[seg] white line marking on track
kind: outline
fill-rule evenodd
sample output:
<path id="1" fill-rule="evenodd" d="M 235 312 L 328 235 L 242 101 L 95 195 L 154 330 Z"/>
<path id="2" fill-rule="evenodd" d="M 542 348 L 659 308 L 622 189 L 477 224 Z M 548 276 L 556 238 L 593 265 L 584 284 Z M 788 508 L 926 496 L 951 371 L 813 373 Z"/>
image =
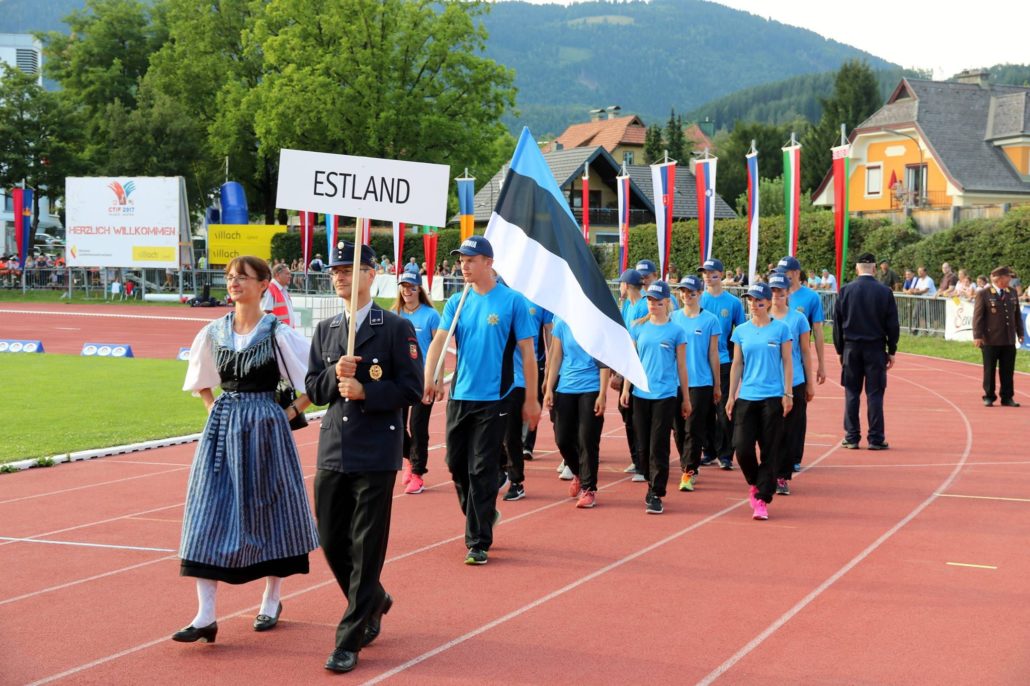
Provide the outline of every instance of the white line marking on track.
<path id="1" fill-rule="evenodd" d="M 972 450 L 973 438 L 973 430 L 968 418 L 963 411 L 948 398 L 934 390 L 910 380 L 900 377 L 904 381 L 938 397 L 942 401 L 950 406 L 959 414 L 965 426 L 966 436 L 965 449 L 960 460 L 940 486 L 908 514 L 812 591 L 719 666 L 698 682 L 698 686 L 708 686 L 731 669 L 780 628 L 803 610 L 850 571 L 868 557 L 937 499 L 941 495 L 941 491 L 946 490 L 957 477 Z"/>
<path id="2" fill-rule="evenodd" d="M 31 598 L 50 592 L 60 590 L 92 581 L 141 568 L 146 566 L 165 561 L 177 559 L 176 555 L 170 555 L 129 566 L 116 569 L 100 574 L 76 580 L 53 586 L 10 598 L 0 600 L 0 605 L 7 604 Z"/>
<path id="3" fill-rule="evenodd" d="M 936 494 L 941 497 L 971 499 L 976 499 L 998 501 L 1021 502 L 1030 502 L 1030 498 L 1021 498 L 1007 497 L 989 496 L 969 495 L 942 493 Z"/>
<path id="4" fill-rule="evenodd" d="M 74 546 L 98 548 L 153 552 L 176 552 L 172 549 L 146 547 L 91 543 L 83 542 L 61 541 L 46 540 L 30 538 L 20 538 L 0 536 L 0 540 L 18 543 L 16 542 L 58 545 Z"/>
<path id="5" fill-rule="evenodd" d="M 75 530 L 112 522 L 169 509 L 176 507 L 183 506 L 185 502 L 180 502 L 170 505 L 163 506 L 142 511 L 82 524 L 42 533 L 27 537 L 32 539 L 46 536 L 50 536 Z M 12 544 L 9 542 L 3 542 L 0 546 Z"/>
<path id="6" fill-rule="evenodd" d="M 180 466 L 175 469 L 166 470 L 112 480 L 79 486 L 53 491 L 26 496 L 0 501 L 0 505 L 8 504 L 36 498 L 51 496 L 101 486 L 160 475 L 188 469 L 189 465 Z"/>
<path id="7" fill-rule="evenodd" d="M 946 562 L 946 565 L 959 567 L 981 569 L 992 570 L 996 570 L 999 568 L 997 566 L 977 564 L 966 563 L 952 562 Z"/>

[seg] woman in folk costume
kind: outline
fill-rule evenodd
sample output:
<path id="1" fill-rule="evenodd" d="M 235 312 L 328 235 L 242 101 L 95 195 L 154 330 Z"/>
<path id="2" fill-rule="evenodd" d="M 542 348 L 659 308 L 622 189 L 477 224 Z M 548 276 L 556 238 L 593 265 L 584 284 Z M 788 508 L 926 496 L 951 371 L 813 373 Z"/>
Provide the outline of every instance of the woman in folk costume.
<path id="1" fill-rule="evenodd" d="M 193 621 L 171 638 L 178 642 L 214 641 L 217 633 L 215 601 L 218 581 L 239 585 L 265 577 L 265 591 L 253 629 L 263 631 L 275 627 L 281 611 L 280 594 L 282 577 L 309 571 L 308 553 L 319 545 L 316 529 L 309 507 L 297 450 L 288 422 L 310 405 L 303 388 L 310 344 L 304 337 L 262 310 L 259 303 L 272 275 L 266 262 L 258 257 L 243 256 L 232 259 L 225 271 L 228 291 L 235 305 L 235 311 L 206 325 L 193 340 L 184 389 L 202 398 L 209 414 L 192 466 L 189 479 L 180 548 L 181 575 L 196 577 L 199 610 Z M 285 411 L 276 403 L 275 390 L 282 378 L 289 379 L 301 395 Z M 222 394 L 216 400 L 211 389 L 220 385 Z"/>

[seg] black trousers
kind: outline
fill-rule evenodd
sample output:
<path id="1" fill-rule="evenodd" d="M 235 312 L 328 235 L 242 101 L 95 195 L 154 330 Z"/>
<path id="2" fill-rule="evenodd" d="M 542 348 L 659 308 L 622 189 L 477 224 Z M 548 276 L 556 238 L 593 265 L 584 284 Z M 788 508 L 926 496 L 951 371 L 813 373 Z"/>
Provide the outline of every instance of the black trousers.
<path id="1" fill-rule="evenodd" d="M 689 396 L 692 408 L 692 414 L 684 420 L 678 408 L 674 416 L 673 433 L 680 459 L 680 467 L 683 472 L 691 471 L 698 473 L 704 441 L 711 431 L 711 426 L 714 421 L 714 391 L 713 386 L 689 387 Z M 678 403 L 682 403 L 682 388 L 677 396 Z"/>
<path id="2" fill-rule="evenodd" d="M 555 429 L 555 439 L 560 453 L 566 464 L 580 478 L 582 489 L 596 491 L 599 465 L 599 446 L 604 420 L 603 416 L 598 417 L 594 413 L 594 406 L 599 392 L 589 392 L 577 394 L 555 393 L 554 405 L 556 414 Z"/>
<path id="3" fill-rule="evenodd" d="M 537 429 L 530 429 L 526 424 L 523 436 L 523 451 L 534 452 L 537 434 Z M 538 402 L 542 403 L 544 394 L 543 389 L 545 361 L 538 361 Z M 551 417 L 552 423 L 554 420 L 553 413 Z"/>
<path id="4" fill-rule="evenodd" d="M 507 472 L 508 478 L 514 483 L 521 483 L 525 480 L 522 434 L 523 423 L 522 416 L 522 409 L 526 396 L 526 388 L 515 387 L 504 401 L 507 405 L 506 409 L 502 411 L 507 416 L 503 416 L 504 429 L 503 449 L 501 455 L 500 468 Z"/>
<path id="5" fill-rule="evenodd" d="M 792 479 L 794 465 L 801 463 L 807 429 L 807 406 L 806 383 L 802 382 L 792 388 L 793 403 L 792 410 L 784 420 L 780 447 L 778 451 L 780 457 L 777 478 Z"/>
<path id="6" fill-rule="evenodd" d="M 356 652 L 360 650 L 367 620 L 382 604 L 385 592 L 379 580 L 385 561 L 389 535 L 393 492 L 396 479 L 396 471 L 355 473 L 347 473 L 319 469 L 316 474 L 314 485 L 315 511 L 321 545 L 329 565 L 349 605 L 336 629 L 336 648 Z"/>
<path id="7" fill-rule="evenodd" d="M 1017 350 L 1015 346 L 993 346 L 985 345 L 981 348 L 983 363 L 983 384 L 984 394 L 983 399 L 993 401 L 997 400 L 995 381 L 996 368 L 1000 379 L 1000 397 L 1002 401 L 1011 401 L 1014 396 L 1014 370 Z"/>
<path id="8" fill-rule="evenodd" d="M 732 363 L 720 363 L 720 381 L 723 394 L 718 404 L 713 406 L 711 411 L 713 415 L 710 425 L 710 430 L 706 438 L 704 446 L 704 452 L 717 457 L 721 460 L 727 460 L 732 461 L 734 452 L 734 444 L 733 440 L 734 430 L 733 422 L 726 415 L 725 409 L 728 396 L 729 382 Z"/>
<path id="9" fill-rule="evenodd" d="M 738 463 L 748 484 L 757 487 L 758 491 L 757 497 L 769 504 L 772 500 L 775 490 L 779 457 L 777 453 L 784 424 L 782 397 L 778 397 L 763 400 L 751 401 L 740 399 L 735 401 L 733 414 L 734 426 L 734 444 Z M 756 452 L 756 442 L 760 453 Z"/>
<path id="10" fill-rule="evenodd" d="M 674 415 L 678 412 L 681 401 L 675 397 L 653 400 L 634 397 L 633 418 L 639 453 L 644 464 L 643 471 L 638 465 L 638 471 L 646 476 L 649 484 L 649 491 L 662 498 L 666 495 L 669 473 L 670 442 Z"/>
<path id="11" fill-rule="evenodd" d="M 861 438 L 861 426 L 859 418 L 860 398 L 864 387 L 866 396 L 868 429 L 868 443 L 885 443 L 885 432 L 883 408 L 883 400 L 887 381 L 886 366 L 887 356 L 882 343 L 845 342 L 842 364 L 842 383 L 845 393 L 845 413 L 844 420 L 845 440 L 856 444 Z"/>
<path id="12" fill-rule="evenodd" d="M 629 402 L 628 407 L 622 407 L 621 402 L 619 405 L 619 411 L 623 421 L 629 450 L 632 463 L 638 472 L 642 474 L 646 472 L 645 464 L 646 460 L 642 460 L 640 456 L 639 450 L 633 418 L 634 410 L 637 400 L 632 394 L 629 397 Z"/>
<path id="13" fill-rule="evenodd" d="M 504 431 L 504 418 L 500 416 L 508 406 L 506 399 L 498 401 L 462 401 L 453 399 L 448 402 L 446 439 L 447 449 L 447 462 L 457 493 L 460 507 L 466 518 L 465 547 L 488 551 L 493 539 L 492 530 L 495 516 L 501 448 Z"/>
<path id="14" fill-rule="evenodd" d="M 410 460 L 413 474 L 421 476 L 427 473 L 429 434 L 428 427 L 434 403 L 426 405 L 418 402 L 411 406 L 404 407 L 404 425 L 405 429 L 402 454 Z"/>

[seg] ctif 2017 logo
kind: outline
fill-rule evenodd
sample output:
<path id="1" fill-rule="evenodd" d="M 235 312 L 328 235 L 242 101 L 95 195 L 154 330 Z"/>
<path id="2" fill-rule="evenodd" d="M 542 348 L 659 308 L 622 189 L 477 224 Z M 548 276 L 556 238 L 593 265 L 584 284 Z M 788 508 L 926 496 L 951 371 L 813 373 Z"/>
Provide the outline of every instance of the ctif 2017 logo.
<path id="1" fill-rule="evenodd" d="M 129 216 L 134 214 L 135 210 L 134 202 L 129 198 L 135 190 L 135 182 L 130 180 L 123 185 L 117 181 L 112 181 L 107 187 L 115 194 L 115 201 L 108 209 L 109 215 L 122 216 Z"/>

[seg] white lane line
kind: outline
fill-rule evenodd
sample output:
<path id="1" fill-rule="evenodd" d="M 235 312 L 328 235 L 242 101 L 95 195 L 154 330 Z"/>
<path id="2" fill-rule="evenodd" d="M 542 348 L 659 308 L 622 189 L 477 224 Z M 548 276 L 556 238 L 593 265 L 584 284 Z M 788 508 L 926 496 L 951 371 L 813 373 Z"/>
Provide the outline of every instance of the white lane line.
<path id="1" fill-rule="evenodd" d="M 958 462 L 947 462 L 945 463 L 916 463 L 906 464 L 902 463 L 890 464 L 842 464 L 826 465 L 820 469 L 873 469 L 896 468 L 905 468 L 916 467 L 921 468 L 944 467 L 954 467 Z M 1030 464 L 1030 461 L 978 461 L 976 462 L 968 462 L 965 468 L 970 469 L 981 466 L 997 466 L 1020 465 Z"/>
<path id="2" fill-rule="evenodd" d="M 102 544 L 82 542 L 62 541 L 47 540 L 28 538 L 20 538 L 0 536 L 0 540 L 14 542 L 74 546 L 111 549 L 153 552 L 175 552 L 175 549 L 118 545 L 110 544 Z"/>
<path id="3" fill-rule="evenodd" d="M 100 574 L 33 591 L 22 595 L 0 600 L 0 606 L 35 597 L 47 593 L 79 585 L 125 572 L 130 571 L 161 562 L 177 559 L 177 555 L 169 555 L 152 560 L 121 568 L 116 569 Z"/>
<path id="4" fill-rule="evenodd" d="M 998 501 L 1021 502 L 1030 502 L 1030 498 L 999 497 L 995 496 L 990 496 L 968 495 L 960 494 L 938 493 L 940 497 L 971 499 L 976 499 Z"/>
<path id="5" fill-rule="evenodd" d="M 9 499 L 0 501 L 0 505 L 8 504 L 38 498 L 53 496 L 86 489 L 113 484 L 160 475 L 167 474 L 188 469 L 189 465 L 180 466 L 175 469 L 166 470 L 101 482 L 52 491 Z"/>
<path id="6" fill-rule="evenodd" d="M 837 571 L 808 594 L 728 659 L 698 682 L 698 686 L 706 686 L 712 683 L 727 672 L 764 642 L 768 638 L 875 551 L 930 505 L 954 482 L 972 450 L 973 438 L 973 430 L 968 418 L 964 412 L 948 398 L 934 390 L 903 377 L 897 377 L 901 380 L 936 396 L 942 401 L 952 407 L 961 418 L 965 426 L 966 436 L 966 446 L 961 458 L 949 475 L 933 493 L 918 505 L 907 515 Z"/>
<path id="7" fill-rule="evenodd" d="M 992 570 L 996 570 L 999 568 L 997 566 L 977 564 L 954 562 L 946 562 L 946 565 L 951 566 L 968 568 L 981 569 Z"/>
<path id="8" fill-rule="evenodd" d="M 127 514 L 87 523 L 41 533 L 26 537 L 30 539 L 34 539 L 46 536 L 50 536 L 71 531 L 100 525 L 151 513 L 157 512 L 185 505 L 184 501 L 173 504 L 159 507 L 133 513 Z M 12 544 L 10 542 L 2 542 L 0 546 Z"/>
<path id="9" fill-rule="evenodd" d="M 66 312 L 60 311 L 30 310 L 22 310 L 0 309 L 0 314 L 31 315 L 55 315 L 63 317 L 75 316 L 84 317 L 101 317 L 108 318 L 154 320 L 199 322 L 210 323 L 212 319 L 193 317 L 161 316 L 162 315 L 140 315 L 109 313 Z"/>

